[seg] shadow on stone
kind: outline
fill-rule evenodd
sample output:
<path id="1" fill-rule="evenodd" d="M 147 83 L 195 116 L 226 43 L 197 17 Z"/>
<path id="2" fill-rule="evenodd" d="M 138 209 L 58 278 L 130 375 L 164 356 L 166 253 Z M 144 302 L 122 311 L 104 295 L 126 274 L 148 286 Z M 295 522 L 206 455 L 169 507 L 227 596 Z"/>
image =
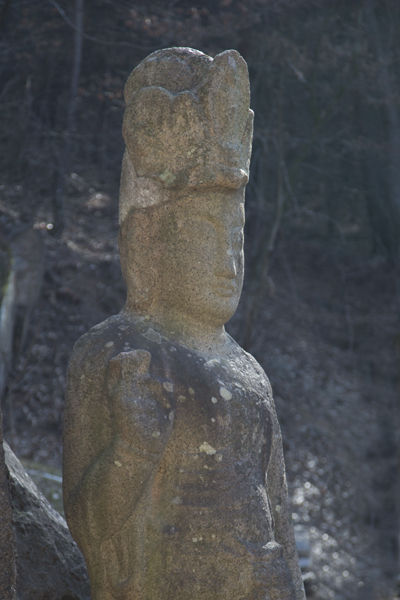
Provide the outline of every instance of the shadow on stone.
<path id="1" fill-rule="evenodd" d="M 86 600 L 90 598 L 89 586 L 83 558 L 71 536 L 64 520 L 52 507 L 36 486 L 8 445 L 4 442 L 5 460 L 9 475 L 10 489 L 12 501 L 13 521 L 17 550 L 17 600 Z"/>

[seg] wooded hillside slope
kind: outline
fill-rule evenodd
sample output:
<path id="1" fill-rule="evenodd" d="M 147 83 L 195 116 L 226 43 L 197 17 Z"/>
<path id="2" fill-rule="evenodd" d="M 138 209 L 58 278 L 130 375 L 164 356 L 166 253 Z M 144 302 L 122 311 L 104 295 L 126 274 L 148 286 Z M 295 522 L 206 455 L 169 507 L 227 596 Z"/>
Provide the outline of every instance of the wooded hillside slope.
<path id="1" fill-rule="evenodd" d="M 123 147 L 121 133 L 123 84 L 132 68 L 151 51 L 172 45 L 191 46 L 211 54 L 235 47 L 249 63 L 255 124 L 251 177 L 247 192 L 246 279 L 241 305 L 229 328 L 235 337 L 261 362 L 271 379 L 283 431 L 294 522 L 310 538 L 309 596 L 321 600 L 393 600 L 398 566 L 399 363 L 400 139 L 400 4 L 395 0 L 212 0 L 196 3 L 186 0 L 156 0 L 151 3 L 124 0 L 60 1 L 4 0 L 0 6 L 0 235 L 16 251 L 28 285 L 24 311 L 32 310 L 24 345 L 17 330 L 14 363 L 3 405 L 5 436 L 19 457 L 60 466 L 63 399 L 67 361 L 74 341 L 88 328 L 121 308 L 124 298 L 116 240 L 119 172 Z"/>

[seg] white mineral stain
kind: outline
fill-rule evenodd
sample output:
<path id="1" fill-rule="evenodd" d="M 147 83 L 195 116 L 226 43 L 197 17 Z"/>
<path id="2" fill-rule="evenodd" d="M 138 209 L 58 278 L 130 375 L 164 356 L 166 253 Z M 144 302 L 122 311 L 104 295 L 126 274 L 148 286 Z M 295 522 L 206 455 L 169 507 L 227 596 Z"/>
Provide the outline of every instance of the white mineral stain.
<path id="1" fill-rule="evenodd" d="M 228 62 L 229 66 L 233 68 L 235 70 L 237 70 L 237 66 L 236 62 L 232 56 L 230 54 L 228 57 Z"/>
<path id="2" fill-rule="evenodd" d="M 216 454 L 216 450 L 207 442 L 205 441 L 200 445 L 199 449 L 200 451 L 205 453 L 208 455 L 212 455 Z"/>
<path id="3" fill-rule="evenodd" d="M 232 397 L 232 393 L 224 387 L 221 386 L 219 390 L 219 392 L 222 398 L 223 398 L 226 400 L 230 400 Z"/>
<path id="4" fill-rule="evenodd" d="M 213 397 L 212 396 L 211 401 L 214 405 L 215 404 L 218 402 L 217 398 Z"/>
<path id="5" fill-rule="evenodd" d="M 174 182 L 176 177 L 175 176 L 172 172 L 167 169 L 165 169 L 164 172 L 159 175 L 159 177 L 165 184 L 170 185 Z"/>
<path id="6" fill-rule="evenodd" d="M 160 344 L 162 340 L 161 335 L 153 329 L 152 328 L 148 328 L 147 330 L 143 335 L 145 338 L 156 343 Z"/>
<path id="7" fill-rule="evenodd" d="M 205 365 L 207 367 L 212 367 L 220 363 L 220 360 L 215 358 L 216 359 L 211 359 L 206 362 Z"/>
<path id="8" fill-rule="evenodd" d="M 164 389 L 168 392 L 173 392 L 174 387 L 173 383 L 169 382 L 164 382 L 163 385 Z"/>
<path id="9" fill-rule="evenodd" d="M 106 343 L 105 346 L 107 348 L 111 348 L 114 344 L 114 342 L 112 341 L 110 341 Z"/>

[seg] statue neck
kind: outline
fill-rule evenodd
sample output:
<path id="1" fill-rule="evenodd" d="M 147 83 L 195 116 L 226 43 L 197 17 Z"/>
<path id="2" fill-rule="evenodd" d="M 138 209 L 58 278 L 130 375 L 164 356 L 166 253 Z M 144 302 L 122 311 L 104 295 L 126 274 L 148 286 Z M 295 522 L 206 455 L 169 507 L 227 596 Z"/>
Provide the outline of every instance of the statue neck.
<path id="1" fill-rule="evenodd" d="M 177 314 L 170 310 L 152 310 L 143 315 L 131 310 L 128 304 L 123 309 L 124 315 L 133 320 L 144 317 L 148 319 L 151 326 L 163 336 L 189 348 L 203 353 L 213 355 L 226 352 L 230 345 L 230 341 L 223 324 L 215 324 L 207 322 L 201 322 L 187 315 Z"/>

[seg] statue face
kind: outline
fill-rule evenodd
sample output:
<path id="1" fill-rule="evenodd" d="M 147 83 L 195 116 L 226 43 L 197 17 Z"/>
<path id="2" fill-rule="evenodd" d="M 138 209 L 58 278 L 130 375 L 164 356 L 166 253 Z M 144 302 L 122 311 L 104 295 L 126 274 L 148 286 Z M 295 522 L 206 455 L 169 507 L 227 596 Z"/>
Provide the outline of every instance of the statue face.
<path id="1" fill-rule="evenodd" d="M 204 324 L 220 326 L 232 317 L 237 307 L 241 292 L 243 280 L 243 237 L 244 215 L 244 189 L 234 190 L 192 192 L 164 206 L 164 215 L 162 233 L 164 239 L 158 298 L 157 304 L 160 311 L 167 315 L 172 311 L 174 316 Z"/>

